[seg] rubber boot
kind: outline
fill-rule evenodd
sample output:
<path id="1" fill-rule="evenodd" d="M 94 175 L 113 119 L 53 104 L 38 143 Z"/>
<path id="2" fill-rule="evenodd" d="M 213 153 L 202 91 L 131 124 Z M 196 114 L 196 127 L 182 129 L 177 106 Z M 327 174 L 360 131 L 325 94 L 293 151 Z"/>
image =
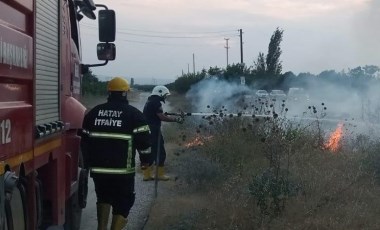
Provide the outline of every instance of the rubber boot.
<path id="1" fill-rule="evenodd" d="M 158 169 L 158 180 L 167 181 L 171 178 L 170 177 L 166 175 L 165 174 L 164 166 L 159 166 Z"/>
<path id="2" fill-rule="evenodd" d="M 154 177 L 152 175 L 152 167 L 150 166 L 148 166 L 144 168 L 143 171 L 143 181 L 149 181 L 154 179 Z"/>
<path id="3" fill-rule="evenodd" d="M 111 205 L 110 204 L 102 203 L 98 203 L 97 206 L 97 210 L 98 230 L 107 230 L 108 220 L 110 212 Z"/>
<path id="4" fill-rule="evenodd" d="M 121 215 L 113 215 L 111 227 L 111 230 L 121 230 L 125 227 L 127 223 L 127 219 L 123 216 Z"/>

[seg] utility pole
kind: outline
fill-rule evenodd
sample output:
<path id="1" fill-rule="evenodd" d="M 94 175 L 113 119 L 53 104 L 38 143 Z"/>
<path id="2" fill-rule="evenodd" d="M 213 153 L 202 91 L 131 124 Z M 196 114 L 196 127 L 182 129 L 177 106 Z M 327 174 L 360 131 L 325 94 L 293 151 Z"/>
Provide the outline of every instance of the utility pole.
<path id="1" fill-rule="evenodd" d="M 229 63 L 228 56 L 229 56 L 228 53 L 229 48 L 230 48 L 228 44 L 229 38 L 224 38 L 225 41 L 226 39 L 226 47 L 225 45 L 226 50 L 227 62 L 227 68 Z"/>
<path id="2" fill-rule="evenodd" d="M 193 52 L 193 73 L 195 77 L 195 56 Z"/>
<path id="3" fill-rule="evenodd" d="M 243 64 L 243 46 L 242 33 L 243 35 L 242 29 L 239 29 L 240 35 L 240 45 L 241 59 L 241 64 Z"/>
<path id="4" fill-rule="evenodd" d="M 189 73 L 189 62 L 188 64 L 188 75 Z"/>

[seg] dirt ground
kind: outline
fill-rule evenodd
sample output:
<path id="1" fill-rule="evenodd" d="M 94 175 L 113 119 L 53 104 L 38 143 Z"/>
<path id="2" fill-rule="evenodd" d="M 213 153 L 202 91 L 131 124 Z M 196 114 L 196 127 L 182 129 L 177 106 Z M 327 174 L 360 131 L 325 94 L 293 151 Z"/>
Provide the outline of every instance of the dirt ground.
<path id="1" fill-rule="evenodd" d="M 194 223 L 201 212 L 202 207 L 208 206 L 204 194 L 199 193 L 195 190 L 189 188 L 184 175 L 181 174 L 194 162 L 187 159 L 193 155 L 197 155 L 197 148 L 188 148 L 183 145 L 190 140 L 184 141 L 182 138 L 183 132 L 188 126 L 192 124 L 190 119 L 185 119 L 185 122 L 182 126 L 174 123 L 164 123 L 162 130 L 165 141 L 165 146 L 167 154 L 167 159 L 165 165 L 167 173 L 171 178 L 169 181 L 158 183 L 157 197 L 153 200 L 147 220 L 143 230 L 180 230 L 194 229 Z M 164 107 L 164 112 L 175 112 L 179 109 L 187 111 L 187 106 L 183 97 L 177 95 L 171 97 Z"/>
<path id="2" fill-rule="evenodd" d="M 144 230 L 179 229 L 172 226 L 181 221 L 180 213 L 190 213 L 194 210 L 192 208 L 192 203 L 196 202 L 202 198 L 195 195 L 189 196 L 181 195 L 181 191 L 182 179 L 178 169 L 180 165 L 181 157 L 180 153 L 182 148 L 175 143 L 168 142 L 166 146 L 168 157 L 166 165 L 168 174 L 172 179 L 166 182 L 159 182 L 158 187 L 158 196 L 153 201 L 147 221 L 144 227 Z M 188 229 L 187 227 L 182 229 Z"/>

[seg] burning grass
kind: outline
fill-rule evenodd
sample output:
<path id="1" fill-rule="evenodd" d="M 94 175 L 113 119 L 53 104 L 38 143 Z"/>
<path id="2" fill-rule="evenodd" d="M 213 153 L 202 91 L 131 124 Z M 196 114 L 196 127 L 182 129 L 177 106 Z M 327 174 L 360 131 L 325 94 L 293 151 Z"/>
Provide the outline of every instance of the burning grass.
<path id="1" fill-rule="evenodd" d="M 364 135 L 350 136 L 346 126 L 339 124 L 329 133 L 324 133 L 318 120 L 306 123 L 290 123 L 283 119 L 261 119 L 248 117 L 242 118 L 235 117 L 224 119 L 214 117 L 195 121 L 186 121 L 187 126 L 181 128 L 178 142 L 181 153 L 171 164 L 176 164 L 178 176 L 175 191 L 181 191 L 179 196 L 164 197 L 164 203 L 168 201 L 173 209 L 169 217 L 157 218 L 157 222 L 152 225 L 156 229 L 196 229 L 380 229 L 380 221 L 377 217 L 380 205 L 379 183 L 380 177 L 380 143 L 375 139 Z M 184 197 L 191 197 L 191 203 L 183 202 Z M 202 140 L 198 143 L 189 148 L 188 144 Z M 175 205 L 179 205 L 182 211 L 178 211 Z"/>
<path id="2" fill-rule="evenodd" d="M 337 152 L 341 147 L 343 135 L 343 124 L 341 123 L 340 122 L 334 132 L 331 133 L 329 138 L 326 143 L 325 142 L 324 148 L 330 150 L 334 152 Z"/>

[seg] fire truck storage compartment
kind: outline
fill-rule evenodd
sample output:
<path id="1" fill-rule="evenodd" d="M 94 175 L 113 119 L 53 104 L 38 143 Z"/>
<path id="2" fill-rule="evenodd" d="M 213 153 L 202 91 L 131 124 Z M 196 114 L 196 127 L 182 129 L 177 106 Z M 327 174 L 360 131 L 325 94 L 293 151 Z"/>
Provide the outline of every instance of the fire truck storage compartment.
<path id="1" fill-rule="evenodd" d="M 59 42 L 59 1 L 55 0 L 47 0 L 43 1 L 39 0 L 36 3 L 36 69 L 36 117 L 35 115 L 36 125 L 40 125 L 60 120 L 59 119 Z"/>

